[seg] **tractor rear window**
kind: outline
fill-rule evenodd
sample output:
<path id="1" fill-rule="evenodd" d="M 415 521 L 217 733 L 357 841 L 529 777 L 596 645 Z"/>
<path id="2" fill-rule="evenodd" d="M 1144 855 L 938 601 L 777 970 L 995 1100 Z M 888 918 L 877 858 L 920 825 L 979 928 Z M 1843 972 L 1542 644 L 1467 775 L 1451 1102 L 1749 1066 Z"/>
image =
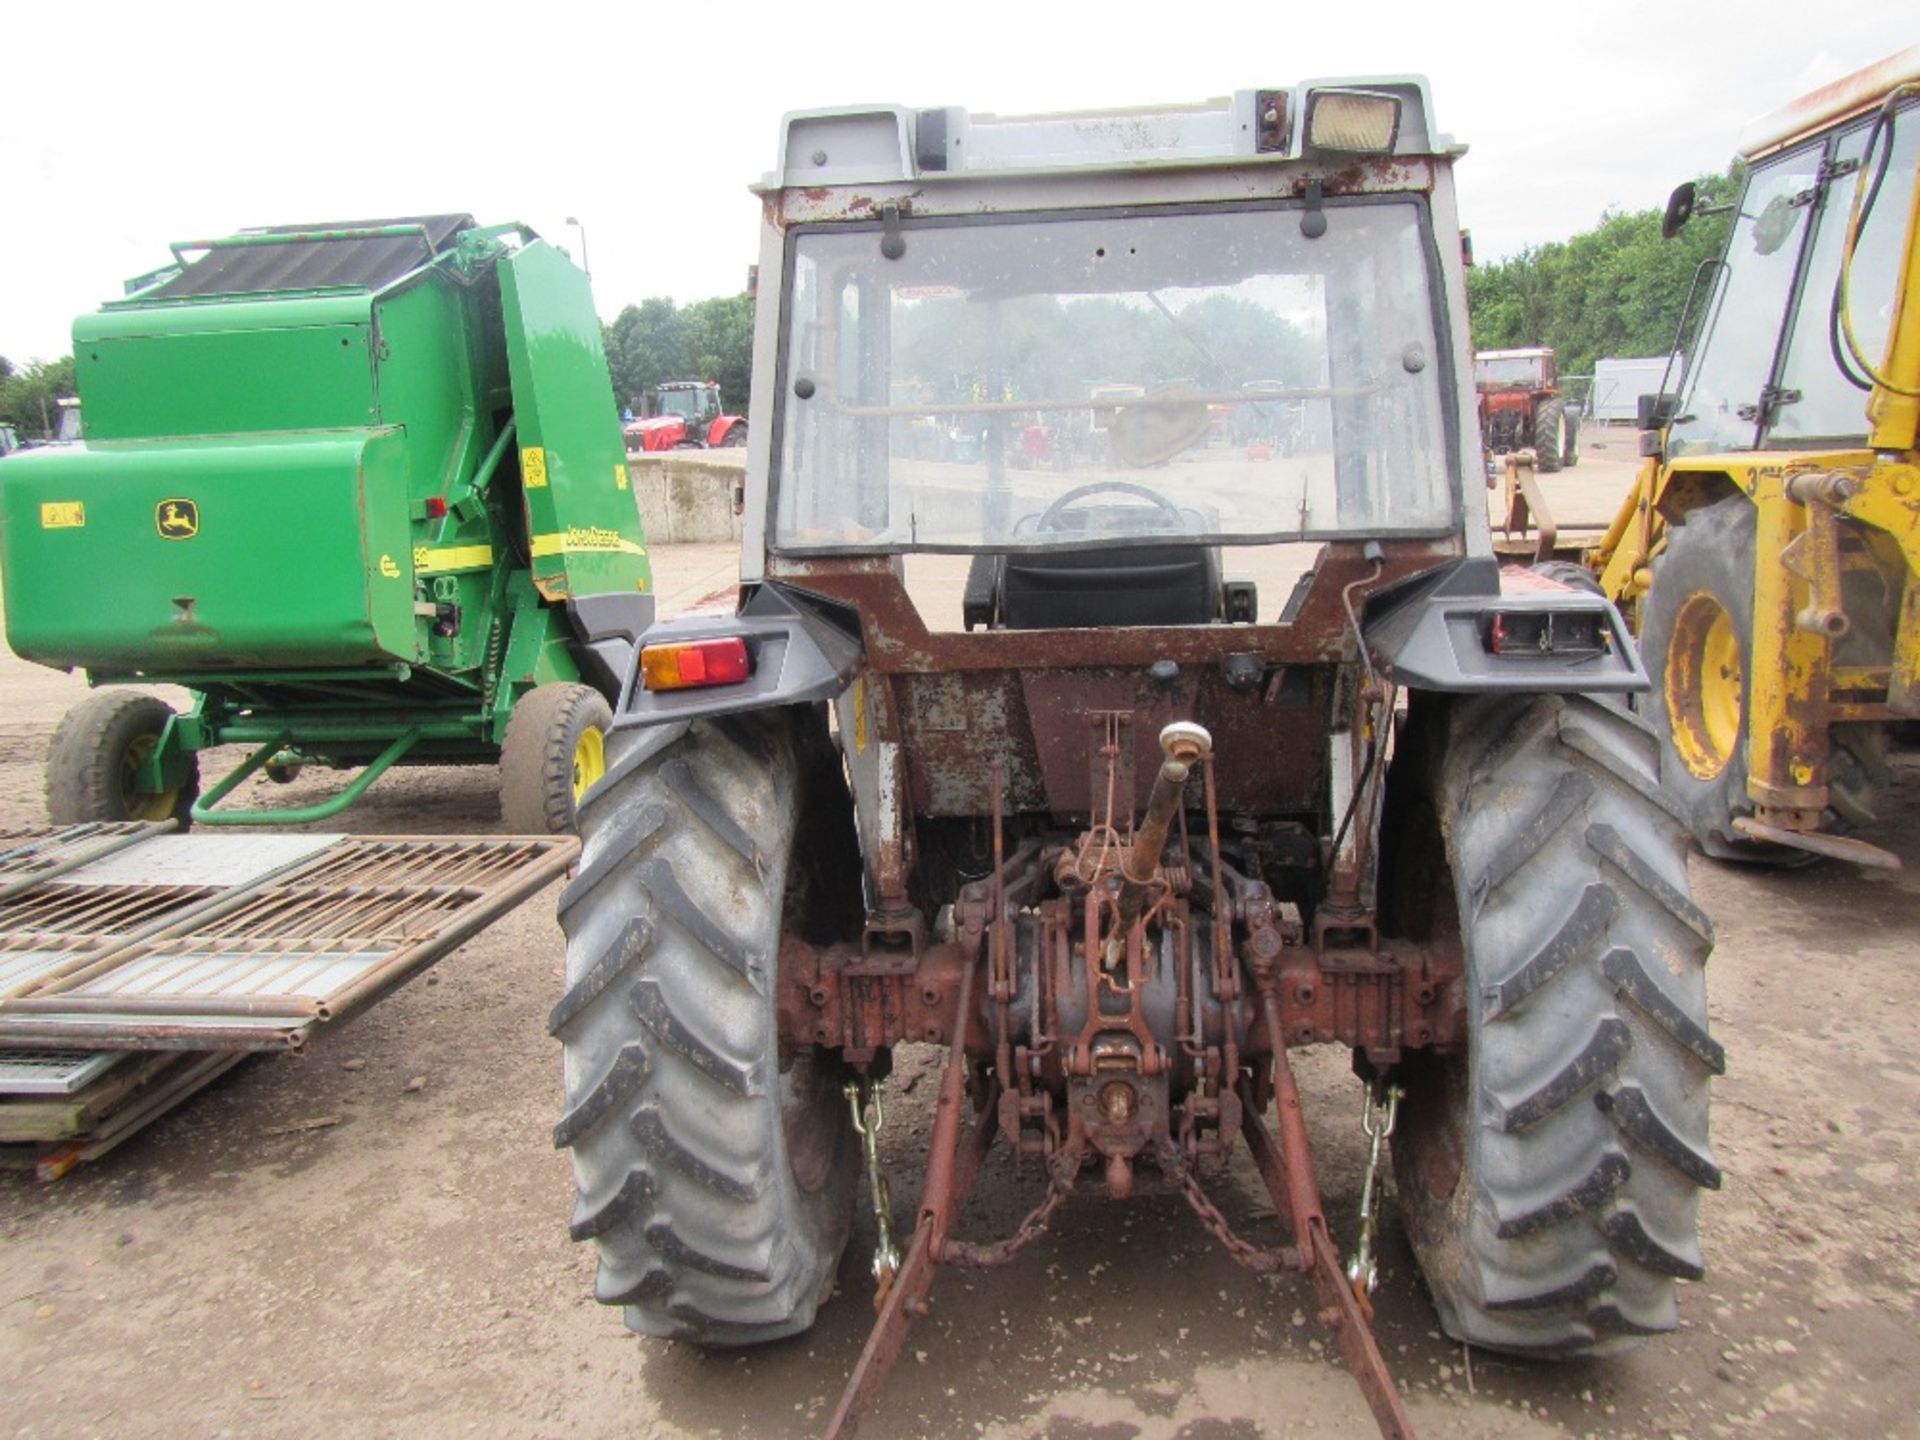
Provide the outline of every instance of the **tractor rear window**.
<path id="1" fill-rule="evenodd" d="M 1457 512 L 1423 214 L 1415 202 L 1328 203 L 1325 234 L 1308 238 L 1299 208 L 1216 209 L 954 223 L 906 222 L 891 238 L 878 227 L 825 226 L 796 233 L 788 279 L 775 486 L 775 549 L 962 550 L 1073 547 L 1155 535 L 1242 542 L 1450 531 Z"/>

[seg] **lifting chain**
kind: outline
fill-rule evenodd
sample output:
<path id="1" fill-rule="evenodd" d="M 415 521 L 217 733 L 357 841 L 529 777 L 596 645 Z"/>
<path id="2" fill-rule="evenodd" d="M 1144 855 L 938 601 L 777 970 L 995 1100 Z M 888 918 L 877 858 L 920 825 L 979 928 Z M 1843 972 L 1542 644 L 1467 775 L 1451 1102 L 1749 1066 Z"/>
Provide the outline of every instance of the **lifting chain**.
<path id="1" fill-rule="evenodd" d="M 1255 1274 L 1274 1274 L 1290 1266 L 1289 1258 L 1283 1252 L 1259 1247 L 1236 1234 L 1224 1215 L 1205 1194 L 1194 1167 L 1179 1159 L 1177 1173 L 1181 1192 L 1202 1223 L 1236 1263 Z"/>
<path id="2" fill-rule="evenodd" d="M 1355 1251 L 1345 1270 L 1346 1277 L 1361 1298 L 1369 1297 L 1376 1288 L 1378 1276 L 1377 1258 L 1373 1250 L 1382 1178 L 1380 1164 L 1382 1144 L 1393 1134 L 1399 1104 L 1405 1093 L 1400 1085 L 1376 1082 L 1363 1090 L 1363 1130 L 1370 1142 L 1362 1185 L 1359 1215 L 1359 1232 Z"/>
<path id="3" fill-rule="evenodd" d="M 881 1167 L 878 1150 L 878 1137 L 884 1121 L 884 1113 L 877 1086 L 869 1086 L 863 1082 L 849 1081 L 842 1087 L 852 1112 L 854 1126 L 862 1139 L 870 1195 L 876 1223 L 877 1237 L 872 1264 L 872 1274 L 883 1295 L 900 1267 L 901 1257 L 892 1235 L 892 1206 L 889 1185 Z"/>
<path id="4" fill-rule="evenodd" d="M 967 1268 L 984 1268 L 1007 1264 L 1026 1246 L 1046 1233 L 1052 1214 L 1064 1202 L 1072 1183 L 1056 1176 L 1050 1182 L 1042 1201 L 1024 1218 L 1011 1236 L 998 1242 L 982 1244 L 948 1239 L 942 1248 L 940 1258 L 944 1263 Z"/>

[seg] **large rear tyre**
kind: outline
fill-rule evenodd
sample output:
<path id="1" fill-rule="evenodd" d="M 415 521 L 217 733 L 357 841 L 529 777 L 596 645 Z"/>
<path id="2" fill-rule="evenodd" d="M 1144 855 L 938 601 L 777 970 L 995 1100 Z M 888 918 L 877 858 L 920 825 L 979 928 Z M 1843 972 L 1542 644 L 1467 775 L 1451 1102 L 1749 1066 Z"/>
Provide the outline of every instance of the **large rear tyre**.
<path id="1" fill-rule="evenodd" d="M 606 772 L 605 747 L 612 711 L 598 691 L 578 683 L 549 683 L 529 691 L 512 709 L 503 740 L 500 765 L 502 821 L 509 832 L 519 834 L 563 833 L 575 830 L 579 801 Z"/>
<path id="2" fill-rule="evenodd" d="M 1722 1049 L 1708 1034 L 1704 966 L 1711 944 L 1711 924 L 1688 897 L 1683 827 L 1662 805 L 1654 739 L 1636 719 L 1586 697 L 1485 698 L 1460 704 L 1446 718 L 1442 751 L 1431 768 L 1466 956 L 1469 1042 L 1465 1058 L 1418 1057 L 1405 1068 L 1407 1095 L 1392 1146 L 1401 1211 L 1444 1328 L 1454 1338 L 1514 1354 L 1599 1355 L 1676 1326 L 1675 1282 L 1703 1274 L 1695 1227 L 1698 1191 L 1721 1183 L 1707 1140 L 1709 1078 L 1724 1068 Z"/>
<path id="3" fill-rule="evenodd" d="M 564 1043 L 567 1109 L 555 1132 L 556 1144 L 571 1149 L 579 1196 L 570 1233 L 599 1247 L 596 1299 L 622 1307 L 635 1331 L 716 1346 L 750 1345 L 806 1330 L 829 1291 L 849 1230 L 859 1157 L 837 1068 L 824 1052 L 783 1053 L 777 1039 L 774 990 L 778 943 L 792 864 L 803 790 L 793 730 L 783 714 L 623 732 L 610 744 L 608 777 L 582 809 L 582 867 L 559 904 L 567 941 L 567 989 L 549 1024 Z"/>
<path id="4" fill-rule="evenodd" d="M 1748 841 L 1733 829 L 1734 818 L 1754 812 L 1747 790 L 1750 728 L 1747 669 L 1752 653 L 1756 520 L 1753 504 L 1736 493 L 1690 512 L 1668 531 L 1667 547 L 1654 563 L 1652 587 L 1642 606 L 1641 645 L 1653 686 L 1646 714 L 1661 743 L 1663 784 L 1683 811 L 1695 842 L 1713 858 L 1780 867 L 1811 864 L 1813 857 L 1796 849 Z M 1883 733 L 1876 726 L 1833 727 L 1829 768 L 1830 828 L 1841 833 L 1871 822 L 1886 770 Z M 1885 663 L 1891 650 L 1890 605 L 1849 585 L 1847 609 L 1855 627 L 1836 649 L 1849 663 Z"/>
<path id="5" fill-rule="evenodd" d="M 1535 412 L 1533 442 L 1537 468 L 1542 474 L 1556 473 L 1567 463 L 1571 448 L 1568 423 L 1563 400 L 1555 396 L 1541 402 Z"/>
<path id="6" fill-rule="evenodd" d="M 188 753 L 185 776 L 180 786 L 162 792 L 142 791 L 137 784 L 138 773 L 157 747 L 168 722 L 175 716 L 172 708 L 153 695 L 121 689 L 99 690 L 67 711 L 51 741 L 46 772 L 46 801 L 53 824 L 175 820 L 185 829 L 199 791 L 198 756 Z"/>

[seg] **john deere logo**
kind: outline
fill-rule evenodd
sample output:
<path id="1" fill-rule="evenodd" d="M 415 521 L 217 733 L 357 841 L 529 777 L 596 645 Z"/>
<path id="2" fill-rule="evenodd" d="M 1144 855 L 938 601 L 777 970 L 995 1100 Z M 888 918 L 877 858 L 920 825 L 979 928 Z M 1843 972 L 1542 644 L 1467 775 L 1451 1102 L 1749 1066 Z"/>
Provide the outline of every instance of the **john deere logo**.
<path id="1" fill-rule="evenodd" d="M 193 500 L 176 498 L 161 501 L 156 506 L 155 517 L 157 531 L 162 538 L 181 540 L 194 537 L 199 531 L 199 518 L 197 504 Z"/>

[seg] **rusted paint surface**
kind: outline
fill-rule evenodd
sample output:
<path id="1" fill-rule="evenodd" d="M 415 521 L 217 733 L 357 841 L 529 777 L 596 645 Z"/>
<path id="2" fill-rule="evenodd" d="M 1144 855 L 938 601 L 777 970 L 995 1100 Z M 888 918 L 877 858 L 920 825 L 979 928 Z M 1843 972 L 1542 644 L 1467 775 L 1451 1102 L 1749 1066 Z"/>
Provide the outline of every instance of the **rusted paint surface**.
<path id="1" fill-rule="evenodd" d="M 1368 581 L 1373 572 L 1356 542 L 1325 545 L 1291 617 L 1283 623 L 1077 630 L 930 632 L 908 594 L 902 575 L 886 557 L 769 557 L 768 576 L 852 606 L 860 613 L 868 661 L 880 673 L 947 674 L 975 670 L 1043 670 L 1092 665 L 1149 665 L 1163 658 L 1184 665 L 1218 665 L 1235 653 L 1253 653 L 1270 665 L 1325 663 L 1351 657 L 1351 642 L 1339 593 L 1349 582 Z M 1462 540 L 1442 540 L 1387 543 L 1383 568 L 1368 594 L 1464 555 Z"/>
<path id="2" fill-rule="evenodd" d="M 1144 805 L 1159 762 L 1158 734 L 1173 720 L 1193 720 L 1210 730 L 1218 757 L 1219 806 L 1228 813 L 1311 814 L 1324 794 L 1333 682 L 1331 666 L 1262 666 L 1257 681 L 1249 690 L 1235 690 L 1222 663 L 1184 666 L 1169 681 L 1156 680 L 1145 667 L 1098 667 L 1022 673 L 1019 678 L 1040 764 L 1048 810 L 1059 816 L 1088 816 L 1105 800 L 1095 793 L 1086 760 L 1094 717 L 1103 712 L 1127 712 L 1132 782 L 1117 798 L 1130 811 Z M 1199 775 L 1190 782 L 1190 810 L 1199 810 Z"/>
<path id="3" fill-rule="evenodd" d="M 1438 942 L 1423 946 L 1388 937 L 1376 951 L 1316 950 L 1306 944 L 1288 944 L 1280 953 L 1277 970 L 1280 1025 L 1288 1044 L 1329 1043 L 1381 1053 L 1419 1047 L 1455 1051 L 1466 1042 L 1464 969 L 1458 943 Z M 902 1043 L 942 1043 L 953 1030 L 968 948 L 957 942 L 932 943 L 910 964 L 861 953 L 854 945 L 816 948 L 789 936 L 781 945 L 778 994 L 780 1041 L 789 1049 L 818 1045 L 842 1050 L 854 1064 L 869 1061 L 878 1049 Z M 1035 948 L 1055 956 L 1048 970 L 1054 993 L 1085 993 L 1088 978 L 1082 957 L 1064 952 L 1074 926 L 1063 901 L 1043 903 Z M 1250 1004 L 1201 1004 L 1203 1039 L 1215 1047 L 1233 1038 L 1248 1058 L 1268 1052 L 1267 1036 Z M 966 1049 L 977 1058 L 992 1059 L 994 1040 L 984 1008 L 967 1017 Z M 1032 1029 L 1029 1002 L 1014 1007 L 1015 1036 L 1022 1044 L 1049 1037 Z M 1039 1068 L 1042 1074 L 1065 1085 L 1064 1057 L 1053 1051 Z M 1192 1055 L 1180 1053 L 1171 1062 L 1176 1080 L 1187 1082 L 1194 1074 Z M 1192 922 L 1183 903 L 1162 912 L 1185 933 Z M 1023 968 L 1020 993 L 1031 996 L 1032 975 Z"/>
<path id="4" fill-rule="evenodd" d="M 1086 818 L 1101 797 L 1087 767 L 1089 724 L 1103 710 L 1131 714 L 1132 782 L 1116 799 L 1137 808 L 1158 764 L 1154 736 L 1172 719 L 1198 720 L 1216 735 L 1221 808 L 1228 813 L 1309 814 L 1325 792 L 1334 664 L 1351 658 L 1352 636 L 1341 600 L 1342 588 L 1358 583 L 1363 596 L 1458 556 L 1458 544 L 1422 542 L 1391 547 L 1377 579 L 1355 545 L 1328 545 L 1292 605 L 1287 623 L 1141 629 L 929 632 L 898 569 L 886 558 L 848 557 L 775 561 L 769 573 L 787 583 L 855 606 L 862 618 L 876 739 L 901 746 L 908 776 L 897 803 L 920 816 L 978 816 L 990 807 L 988 777 L 994 764 L 1003 766 L 1009 811 Z M 907 856 L 868 857 L 883 891 L 900 892 Z M 1162 663 L 1176 667 L 1170 678 L 1149 673 Z"/>

